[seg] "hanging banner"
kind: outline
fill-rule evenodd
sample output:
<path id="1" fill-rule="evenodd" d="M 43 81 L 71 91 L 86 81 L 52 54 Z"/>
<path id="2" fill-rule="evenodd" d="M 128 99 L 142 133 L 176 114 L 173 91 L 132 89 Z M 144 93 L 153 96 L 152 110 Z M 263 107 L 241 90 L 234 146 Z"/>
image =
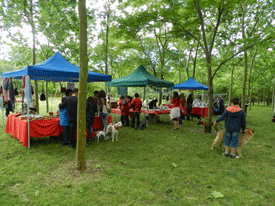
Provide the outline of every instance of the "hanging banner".
<path id="1" fill-rule="evenodd" d="M 31 85 L 30 76 L 28 75 L 26 75 L 25 80 L 25 93 L 24 102 L 30 107 L 32 107 L 32 96 Z"/>
<path id="2" fill-rule="evenodd" d="M 124 95 L 128 94 L 128 87 L 118 87 L 118 95 Z"/>

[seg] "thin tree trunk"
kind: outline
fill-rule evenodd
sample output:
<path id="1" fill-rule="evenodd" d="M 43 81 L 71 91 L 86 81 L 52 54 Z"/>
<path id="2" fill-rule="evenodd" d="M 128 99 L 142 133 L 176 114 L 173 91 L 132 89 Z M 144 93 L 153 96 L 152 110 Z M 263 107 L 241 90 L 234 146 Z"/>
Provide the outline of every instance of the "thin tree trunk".
<path id="1" fill-rule="evenodd" d="M 253 89 L 253 83 L 252 81 L 251 86 L 250 97 L 249 110 L 251 110 L 252 97 Z"/>
<path id="2" fill-rule="evenodd" d="M 32 34 L 33 46 L 33 64 L 34 66 L 36 61 L 35 46 L 35 25 L 33 17 L 33 7 L 32 0 L 30 2 L 30 22 L 32 30 Z M 34 91 L 35 95 L 35 104 L 37 111 L 37 113 L 39 113 L 39 109 L 38 92 L 38 86 L 37 81 L 34 81 L 35 85 Z"/>
<path id="3" fill-rule="evenodd" d="M 107 19 L 106 24 L 107 22 L 106 35 L 106 43 L 105 47 L 106 45 L 105 50 L 105 73 L 107 76 L 108 72 L 108 43 L 109 27 L 109 12 L 110 8 L 109 5 L 109 1 L 107 1 Z M 105 84 L 105 92 L 106 90 L 106 82 Z"/>
<path id="4" fill-rule="evenodd" d="M 87 44 L 87 27 L 86 4 L 85 0 L 78 0 L 79 18 L 79 29 L 80 51 L 80 58 L 79 81 L 79 90 L 78 97 L 77 120 L 77 149 L 76 153 L 77 165 L 77 170 L 81 171 L 86 168 L 85 160 L 86 138 L 86 109 L 87 87 L 88 67 Z"/>
<path id="5" fill-rule="evenodd" d="M 263 97 L 264 107 L 265 105 L 265 90 L 263 90 Z"/>
<path id="6" fill-rule="evenodd" d="M 180 67 L 179 70 L 179 85 L 181 82 L 181 76 Z"/>
<path id="7" fill-rule="evenodd" d="M 244 111 L 245 108 L 246 98 L 246 90 L 247 78 L 248 62 L 247 51 L 244 51 L 244 75 L 243 79 L 242 94 L 242 98 L 241 107 Z M 244 39 L 246 38 L 245 31 L 245 27 L 244 23 L 245 19 L 245 11 L 243 3 L 241 3 L 242 11 L 242 38 Z"/>
<path id="8" fill-rule="evenodd" d="M 229 94 L 228 105 L 229 107 L 231 102 L 232 96 L 233 82 L 234 77 L 233 79 L 234 73 L 234 57 L 232 60 L 232 65 L 231 76 L 230 87 Z"/>
<path id="9" fill-rule="evenodd" d="M 195 74 L 196 64 L 197 57 L 199 45 L 199 42 L 197 45 L 194 61 L 193 70 L 193 78 L 195 78 Z"/>
<path id="10" fill-rule="evenodd" d="M 275 91 L 273 87 L 272 101 L 272 108 L 274 111 L 274 105 Z"/>
<path id="11" fill-rule="evenodd" d="M 145 101 L 146 91 L 146 85 L 144 88 L 143 101 L 144 102 Z"/>
<path id="12" fill-rule="evenodd" d="M 207 133 L 211 133 L 212 123 L 213 107 L 213 83 L 211 70 L 211 66 L 210 65 L 211 61 L 212 60 L 208 61 L 208 81 L 207 79 L 208 87 L 208 111 L 207 122 L 205 127 L 205 131 L 203 132 Z"/>
<path id="13" fill-rule="evenodd" d="M 258 103 L 257 101 L 259 107 L 260 99 L 259 84 L 259 80 L 258 82 L 258 91 L 257 89 L 258 95 Z"/>

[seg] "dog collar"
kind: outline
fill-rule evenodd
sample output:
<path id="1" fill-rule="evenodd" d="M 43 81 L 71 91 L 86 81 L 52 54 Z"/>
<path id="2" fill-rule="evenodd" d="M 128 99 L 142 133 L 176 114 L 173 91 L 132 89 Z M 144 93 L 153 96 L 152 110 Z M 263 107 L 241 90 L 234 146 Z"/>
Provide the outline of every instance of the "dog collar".
<path id="1" fill-rule="evenodd" d="M 120 129 L 115 126 L 113 127 L 117 130 L 118 130 Z"/>
<path id="2" fill-rule="evenodd" d="M 252 136 L 251 132 L 247 131 L 246 132 L 251 136 Z"/>
<path id="3" fill-rule="evenodd" d="M 206 125 L 204 121 L 203 120 L 202 123 L 205 127 Z"/>

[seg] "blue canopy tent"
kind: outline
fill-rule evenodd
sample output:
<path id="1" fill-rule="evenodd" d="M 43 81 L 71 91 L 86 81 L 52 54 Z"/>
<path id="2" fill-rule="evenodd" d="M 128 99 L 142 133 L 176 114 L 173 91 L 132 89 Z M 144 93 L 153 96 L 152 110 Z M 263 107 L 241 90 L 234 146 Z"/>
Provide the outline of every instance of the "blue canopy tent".
<path id="1" fill-rule="evenodd" d="M 76 66 L 70 63 L 57 52 L 53 55 L 53 56 L 46 60 L 40 63 L 33 66 L 28 66 L 25 68 L 21 70 L 14 71 L 2 73 L 1 77 L 3 78 L 10 77 L 17 79 L 21 79 L 24 75 L 29 75 L 32 80 L 56 81 L 61 82 L 78 82 L 79 78 L 79 67 Z M 102 74 L 89 71 L 88 72 L 88 76 L 87 81 L 90 82 L 94 82 L 111 81 L 111 76 L 109 75 Z"/>
<path id="2" fill-rule="evenodd" d="M 33 66 L 28 66 L 24 69 L 15 71 L 7 72 L 1 74 L 2 79 L 12 77 L 10 78 L 20 79 L 27 74 L 27 79 L 47 81 L 66 82 L 79 82 L 79 67 L 76 66 L 70 63 L 57 52 L 53 56 L 46 60 L 40 63 Z M 87 82 L 98 82 L 111 81 L 112 78 L 111 75 L 106 75 L 89 71 L 88 72 Z M 29 146 L 30 148 L 29 125 L 29 109 L 28 111 L 28 134 Z M 4 124 L 4 117 L 3 119 L 3 126 Z M 4 125 L 3 128 L 4 130 Z"/>
<path id="3" fill-rule="evenodd" d="M 185 82 L 181 83 L 174 86 L 174 89 L 186 89 L 201 90 L 208 90 L 208 87 L 199 83 L 196 81 L 191 77 Z"/>

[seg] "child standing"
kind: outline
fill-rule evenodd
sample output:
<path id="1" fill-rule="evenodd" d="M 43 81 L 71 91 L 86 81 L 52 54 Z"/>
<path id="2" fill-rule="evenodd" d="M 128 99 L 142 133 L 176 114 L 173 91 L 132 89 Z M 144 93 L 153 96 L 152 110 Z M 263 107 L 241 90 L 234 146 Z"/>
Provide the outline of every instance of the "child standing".
<path id="1" fill-rule="evenodd" d="M 240 130 L 244 131 L 246 127 L 246 125 L 245 112 L 238 106 L 239 102 L 239 98 L 233 98 L 231 102 L 231 107 L 226 108 L 226 109 L 221 116 L 221 117 L 214 122 L 215 127 L 216 123 L 226 119 L 225 122 L 225 151 L 222 155 L 226 156 L 226 158 L 229 154 L 228 153 L 230 145 L 231 145 L 231 158 L 238 158 L 240 157 L 235 155 L 236 148 L 238 148 L 239 142 L 239 138 Z"/>

